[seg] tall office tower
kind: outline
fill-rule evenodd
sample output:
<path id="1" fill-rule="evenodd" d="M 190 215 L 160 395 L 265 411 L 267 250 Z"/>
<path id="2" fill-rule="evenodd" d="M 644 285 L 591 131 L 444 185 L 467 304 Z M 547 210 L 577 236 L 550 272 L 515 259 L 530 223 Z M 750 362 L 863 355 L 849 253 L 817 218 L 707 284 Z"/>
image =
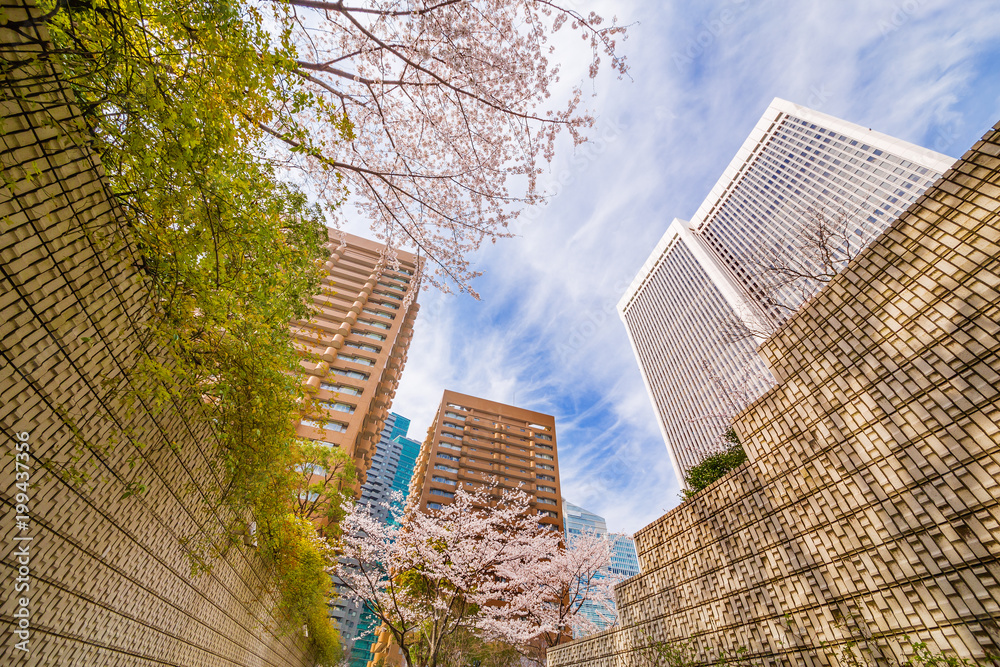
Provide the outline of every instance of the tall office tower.
<path id="1" fill-rule="evenodd" d="M 612 548 L 612 558 L 605 572 L 598 574 L 599 577 L 610 575 L 622 579 L 637 575 L 640 573 L 634 541 L 630 536 L 620 533 L 609 533 L 604 518 L 563 499 L 564 529 L 565 542 L 571 549 L 574 539 L 582 535 L 589 534 L 600 536 L 609 536 Z M 580 613 L 602 630 L 608 626 L 607 613 L 603 613 L 594 603 L 588 600 L 580 607 Z M 573 636 L 578 637 L 583 634 L 575 631 Z M 611 602 L 612 610 L 615 603 Z"/>
<path id="2" fill-rule="evenodd" d="M 839 253 L 849 255 L 877 236 L 953 163 L 952 158 L 783 100 L 775 99 L 690 221 L 673 220 L 618 305 L 680 483 L 688 469 L 720 448 L 720 438 L 733 414 L 768 388 L 773 379 L 754 350 L 768 330 L 780 325 L 821 284 L 812 279 L 788 280 L 788 272 L 818 270 L 808 246 L 816 232 L 836 232 L 829 241 Z M 739 328 L 753 336 L 739 337 Z"/>
<path id="3" fill-rule="evenodd" d="M 311 320 L 294 322 L 292 330 L 302 356 L 306 391 L 313 395 L 312 413 L 300 420 L 297 429 L 298 436 L 343 449 L 354 458 L 360 482 L 364 482 L 405 362 L 418 308 L 417 302 L 419 259 L 414 255 L 401 251 L 389 254 L 383 245 L 356 236 L 331 232 L 329 246 L 333 249 L 321 291 L 314 299 L 316 314 Z"/>
<path id="4" fill-rule="evenodd" d="M 359 504 L 368 505 L 373 516 L 384 523 L 393 521 L 388 505 L 395 490 L 405 498 L 408 492 L 414 464 L 420 448 L 420 443 L 405 437 L 411 420 L 391 412 L 386 416 L 386 422 L 364 484 L 361 489 Z M 351 664 L 364 667 L 371 658 L 371 647 L 375 638 L 372 631 L 378 624 L 374 616 L 360 605 L 346 598 L 336 601 L 331 609 L 331 618 L 337 623 L 345 653 L 350 659 Z"/>
<path id="5" fill-rule="evenodd" d="M 502 487 L 513 488 L 519 486 L 532 497 L 532 505 L 540 517 L 540 522 L 561 531 L 562 523 L 559 511 L 560 486 L 554 416 L 445 390 L 440 406 L 416 462 L 407 508 L 422 511 L 437 509 L 450 502 L 460 484 L 476 485 L 495 477 Z"/>

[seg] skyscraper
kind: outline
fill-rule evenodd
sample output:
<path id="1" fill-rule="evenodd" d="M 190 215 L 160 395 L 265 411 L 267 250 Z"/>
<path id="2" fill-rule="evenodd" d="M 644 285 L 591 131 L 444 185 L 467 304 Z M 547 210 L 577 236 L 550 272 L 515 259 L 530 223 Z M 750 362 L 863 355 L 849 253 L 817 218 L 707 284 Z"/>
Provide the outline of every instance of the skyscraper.
<path id="1" fill-rule="evenodd" d="M 632 537 L 623 533 L 611 533 L 612 545 L 612 558 L 609 570 L 612 575 L 623 578 L 628 578 L 640 574 L 640 570 L 635 543 Z"/>
<path id="2" fill-rule="evenodd" d="M 562 499 L 564 518 L 564 534 L 567 547 L 572 548 L 574 539 L 582 535 L 589 534 L 609 537 L 612 548 L 612 558 L 605 571 L 597 575 L 597 577 L 612 576 L 619 580 L 638 575 L 640 571 L 634 542 L 630 536 L 622 533 L 608 533 L 605 518 Z M 593 601 L 587 600 L 580 608 L 581 613 L 599 628 L 604 629 L 607 625 L 608 612 L 602 612 Z M 574 636 L 579 637 L 582 633 L 574 632 Z M 613 610 L 614 603 L 610 603 Z"/>
<path id="3" fill-rule="evenodd" d="M 563 499 L 564 525 L 564 532 L 567 545 L 577 536 L 587 534 L 604 535 L 608 533 L 606 522 L 604 518 L 569 502 Z"/>
<path id="4" fill-rule="evenodd" d="M 316 314 L 311 320 L 292 323 L 292 331 L 301 354 L 306 391 L 312 395 L 311 412 L 303 417 L 297 427 L 298 436 L 342 449 L 354 458 L 360 481 L 364 482 L 405 362 L 418 308 L 416 301 L 420 259 L 404 251 L 389 252 L 385 246 L 356 236 L 331 231 L 329 246 L 334 250 L 325 267 L 327 273 L 320 292 L 314 299 Z"/>
<path id="5" fill-rule="evenodd" d="M 388 522 L 391 518 L 387 505 L 394 490 L 399 490 L 405 495 L 408 489 L 415 458 L 419 451 L 420 443 L 405 437 L 408 431 L 410 420 L 390 412 L 387 417 L 366 481 L 361 490 L 360 503 L 370 506 L 372 514 L 383 522 Z"/>
<path id="6" fill-rule="evenodd" d="M 952 164 L 951 158 L 810 109 L 775 98 L 689 223 L 675 218 L 618 304 L 676 474 L 683 485 L 684 472 L 718 447 L 731 415 L 769 388 L 773 379 L 754 350 L 768 329 L 780 325 L 819 285 L 809 272 L 817 269 L 807 247 L 818 220 L 838 231 L 830 243 L 846 257 L 873 239 Z M 807 277 L 790 281 L 781 276 L 795 268 L 803 269 Z"/>
<path id="7" fill-rule="evenodd" d="M 372 515 L 383 522 L 394 521 L 388 506 L 394 491 L 399 493 L 405 498 L 408 492 L 414 464 L 420 448 L 420 443 L 406 437 L 411 420 L 391 412 L 387 416 L 365 483 L 362 487 L 359 504 L 368 505 Z M 364 667 L 371 658 L 371 647 L 375 639 L 374 631 L 378 624 L 377 619 L 360 605 L 348 599 L 342 599 L 335 602 L 330 614 L 340 631 L 342 645 L 353 666 Z"/>
<path id="8" fill-rule="evenodd" d="M 418 511 L 434 510 L 450 502 L 460 484 L 480 484 L 495 477 L 502 487 L 515 488 L 519 486 L 532 497 L 532 504 L 543 523 L 561 531 L 562 523 L 559 508 L 560 489 L 554 416 L 549 415 L 446 390 L 415 465 L 408 507 Z"/>

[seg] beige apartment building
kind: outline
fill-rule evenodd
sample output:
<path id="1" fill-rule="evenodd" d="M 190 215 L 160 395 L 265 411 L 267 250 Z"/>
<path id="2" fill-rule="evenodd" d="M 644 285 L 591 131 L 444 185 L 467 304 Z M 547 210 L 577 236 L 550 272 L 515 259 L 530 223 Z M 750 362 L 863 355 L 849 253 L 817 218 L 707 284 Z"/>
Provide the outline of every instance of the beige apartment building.
<path id="1" fill-rule="evenodd" d="M 532 497 L 532 505 L 543 523 L 561 532 L 562 526 L 555 420 L 553 416 L 446 390 L 415 465 L 407 511 L 424 511 L 438 509 L 451 502 L 457 488 L 462 484 L 476 485 L 495 477 L 501 486 L 509 488 L 520 487 Z"/>
<path id="2" fill-rule="evenodd" d="M 314 297 L 315 314 L 311 320 L 291 323 L 296 344 L 302 355 L 305 389 L 313 399 L 297 425 L 298 436 L 342 449 L 352 455 L 356 463 L 359 479 L 363 483 L 404 366 L 418 308 L 416 301 L 420 258 L 410 253 L 394 250 L 394 259 L 384 245 L 359 237 L 330 230 L 330 246 L 332 253 L 324 267 L 326 274 L 320 292 Z"/>

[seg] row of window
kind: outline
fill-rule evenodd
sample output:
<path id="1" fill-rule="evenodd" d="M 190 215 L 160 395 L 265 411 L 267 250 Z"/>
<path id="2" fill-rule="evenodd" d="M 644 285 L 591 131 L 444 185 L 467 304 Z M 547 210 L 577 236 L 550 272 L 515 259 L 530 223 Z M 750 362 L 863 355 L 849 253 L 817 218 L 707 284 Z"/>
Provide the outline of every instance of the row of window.
<path id="1" fill-rule="evenodd" d="M 460 457 L 438 451 L 437 456 L 446 460 L 459 461 Z M 540 459 L 552 461 L 555 459 L 551 456 L 546 454 L 537 453 L 536 457 Z M 551 465 L 536 463 L 536 467 L 544 469 L 551 470 L 554 468 Z M 440 445 L 445 446 L 449 449 L 456 451 L 461 451 L 461 448 L 453 445 L 448 445 L 442 442 Z M 526 464 L 528 460 L 517 457 L 513 457 L 515 461 Z M 510 459 L 510 456 L 505 454 L 504 459 Z M 475 448 L 470 448 L 474 451 L 479 451 Z"/>
<path id="2" fill-rule="evenodd" d="M 347 425 L 339 422 L 331 421 L 320 421 L 308 419 L 302 419 L 301 424 L 305 426 L 319 429 L 323 429 L 334 432 L 347 432 Z"/>
<path id="3" fill-rule="evenodd" d="M 320 402 L 321 407 L 330 410 L 351 414 L 355 412 L 356 408 L 355 406 L 349 404 L 338 402 Z"/>
<path id="4" fill-rule="evenodd" d="M 342 354 L 338 356 L 338 359 L 367 366 L 374 366 L 376 362 L 372 359 L 367 358 L 354 355 Z"/>
<path id="5" fill-rule="evenodd" d="M 339 384 L 335 384 L 327 382 L 321 382 L 321 388 L 324 390 L 336 393 L 343 393 L 358 396 L 362 395 L 363 391 L 359 388 L 347 385 Z"/>

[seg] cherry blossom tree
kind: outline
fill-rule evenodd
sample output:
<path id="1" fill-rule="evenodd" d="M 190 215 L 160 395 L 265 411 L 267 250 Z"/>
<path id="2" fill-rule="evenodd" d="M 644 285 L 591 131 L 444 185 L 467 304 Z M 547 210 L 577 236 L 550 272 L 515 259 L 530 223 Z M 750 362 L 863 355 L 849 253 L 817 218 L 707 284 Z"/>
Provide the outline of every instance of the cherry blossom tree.
<path id="1" fill-rule="evenodd" d="M 612 554 L 611 538 L 606 535 L 586 533 L 574 537 L 566 547 L 561 549 L 545 564 L 544 573 L 535 580 L 546 603 L 542 606 L 540 615 L 534 618 L 537 627 L 547 629 L 538 635 L 549 648 L 571 638 L 574 630 L 579 634 L 591 634 L 602 629 L 585 611 L 596 616 L 604 627 L 613 625 L 617 619 L 613 588 L 622 579 L 609 571 Z"/>
<path id="2" fill-rule="evenodd" d="M 282 38 L 295 52 L 291 78 L 304 95 L 291 97 L 286 107 L 258 125 L 293 148 L 294 164 L 311 177 L 313 186 L 342 215 L 341 203 L 350 196 L 377 236 L 392 245 L 416 247 L 435 269 L 429 281 L 448 290 L 449 283 L 476 296 L 469 283 L 477 275 L 466 257 L 482 243 L 513 235 L 507 229 L 522 207 L 545 200 L 538 181 L 544 163 L 553 160 L 557 137 L 564 129 L 576 145 L 586 140 L 584 132 L 595 119 L 581 107 L 582 86 L 573 87 L 561 100 L 550 100 L 559 85 L 559 64 L 553 37 L 567 27 L 584 38 L 590 78 L 596 77 L 605 58 L 619 77 L 628 74 L 625 58 L 618 53 L 616 41 L 625 38 L 625 28 L 592 12 L 586 14 L 551 0 L 292 0 L 274 5 L 285 29 Z"/>
<path id="3" fill-rule="evenodd" d="M 488 486 L 477 489 L 457 489 L 453 502 L 436 511 L 411 513 L 398 525 L 387 525 L 374 518 L 365 506 L 346 507 L 342 522 L 341 557 L 335 569 L 350 597 L 367 604 L 402 651 L 409 666 L 432 667 L 437 666 L 443 643 L 457 632 L 472 632 L 486 639 L 521 645 L 543 633 L 557 633 L 557 627 L 545 624 L 548 591 L 535 583 L 543 579 L 558 551 L 561 534 L 543 528 L 531 512 L 530 497 L 522 491 Z"/>

